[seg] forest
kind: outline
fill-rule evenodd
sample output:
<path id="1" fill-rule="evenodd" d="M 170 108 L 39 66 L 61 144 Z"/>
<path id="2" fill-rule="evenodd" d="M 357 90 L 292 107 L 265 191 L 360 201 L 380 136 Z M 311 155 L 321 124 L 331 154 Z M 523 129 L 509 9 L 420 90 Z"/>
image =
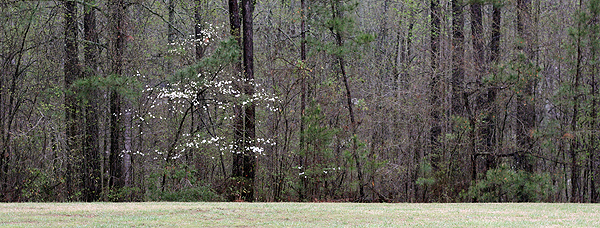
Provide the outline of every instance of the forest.
<path id="1" fill-rule="evenodd" d="M 600 198 L 600 93 L 596 79 L 600 80 L 600 0 L 106 0 L 0 0 L 0 202 L 139 201 L 459 202 L 598 202 Z"/>

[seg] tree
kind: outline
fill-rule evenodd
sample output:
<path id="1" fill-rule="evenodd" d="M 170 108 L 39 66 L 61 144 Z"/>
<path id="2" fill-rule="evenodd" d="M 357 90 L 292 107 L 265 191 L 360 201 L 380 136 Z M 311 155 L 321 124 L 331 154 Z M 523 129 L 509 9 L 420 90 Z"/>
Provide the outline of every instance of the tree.
<path id="1" fill-rule="evenodd" d="M 83 199 L 89 202 L 98 200 L 102 191 L 101 187 L 100 156 L 99 146 L 98 95 L 99 95 L 98 88 L 92 86 L 88 89 L 83 108 L 85 115 L 85 132 L 83 141 L 83 154 L 82 187 Z M 93 6 L 93 1 L 86 1 L 84 9 L 84 57 L 85 61 L 84 70 L 84 77 L 89 80 L 93 80 L 97 76 L 98 58 L 98 34 L 96 28 L 96 10 Z"/>
<path id="2" fill-rule="evenodd" d="M 250 104 L 246 105 L 244 113 L 244 144 L 243 142 L 244 158 L 243 175 L 247 180 L 246 190 L 242 195 L 243 199 L 249 201 L 254 201 L 254 184 L 256 164 L 256 154 L 252 148 L 256 138 L 255 125 L 255 105 L 252 101 Z M 253 27 L 253 15 L 255 2 L 250 0 L 242 0 L 243 10 L 242 9 L 243 21 L 243 54 L 244 78 L 247 83 L 244 88 L 244 94 L 248 97 L 254 97 L 254 60 Z"/>
<path id="3" fill-rule="evenodd" d="M 123 140 L 122 123 L 121 96 L 117 88 L 110 88 L 110 144 L 109 167 L 109 175 L 108 186 L 112 189 L 117 190 L 124 186 L 122 163 Z M 123 0 L 111 0 L 109 3 L 110 16 L 109 20 L 110 34 L 110 48 L 109 50 L 111 79 L 116 80 L 122 76 L 123 66 L 123 54 L 125 47 L 125 30 L 124 26 L 125 6 Z"/>
<path id="4" fill-rule="evenodd" d="M 300 108 L 300 116 L 299 139 L 299 153 L 297 165 L 299 167 L 304 167 L 305 161 L 306 142 L 305 141 L 305 117 L 307 94 L 307 81 L 308 69 L 306 69 L 306 42 L 307 44 L 306 35 L 307 31 L 306 30 L 306 13 L 307 9 L 306 4 L 306 0 L 300 0 L 300 18 L 300 34 L 301 38 L 300 43 L 300 63 L 302 68 L 300 70 L 301 83 Z M 305 199 L 306 178 L 300 178 L 300 181 L 298 189 L 299 201 L 304 201 Z"/>
<path id="5" fill-rule="evenodd" d="M 533 161 L 531 161 L 530 153 L 534 143 L 533 136 L 535 129 L 535 122 L 536 118 L 535 111 L 535 106 L 533 102 L 535 94 L 534 89 L 535 85 L 534 76 L 537 75 L 535 67 L 533 65 L 532 36 L 529 31 L 531 22 L 530 11 L 531 0 L 518 0 L 517 5 L 518 9 L 517 14 L 517 31 L 520 41 L 517 47 L 519 54 L 519 60 L 522 67 L 518 67 L 517 71 L 522 82 L 519 82 L 516 104 L 517 119 L 516 124 L 516 130 L 517 144 L 519 148 L 515 156 L 517 167 L 528 172 L 533 172 Z"/>
<path id="6" fill-rule="evenodd" d="M 237 103 L 234 107 L 234 124 L 233 128 L 234 134 L 234 141 L 236 144 L 236 153 L 233 154 L 232 173 L 232 177 L 236 185 L 244 185 L 243 174 L 242 168 L 244 163 L 244 155 L 242 150 L 244 137 L 244 115 L 242 107 Z M 241 22 L 238 3 L 237 0 L 228 0 L 229 14 L 230 35 L 236 40 L 239 47 L 242 47 L 241 30 Z M 238 73 L 238 74 L 242 72 L 242 61 L 238 58 L 234 66 L 234 72 Z M 241 192 L 245 190 L 239 187 L 238 193 L 241 198 Z M 238 91 L 242 91 L 243 87 L 238 86 Z"/>
<path id="7" fill-rule="evenodd" d="M 440 19 L 439 0 L 431 0 L 430 9 L 431 27 L 430 36 L 431 62 L 431 80 L 429 86 L 430 90 L 431 119 L 430 134 L 430 156 L 432 165 L 436 170 L 439 164 L 439 160 L 435 151 L 440 149 L 440 145 L 439 138 L 442 132 L 442 128 L 440 125 L 441 118 L 440 105 L 441 104 L 439 96 L 441 94 L 440 87 L 442 76 L 438 71 L 439 57 L 440 33 Z"/>
<path id="8" fill-rule="evenodd" d="M 76 164 L 81 152 L 80 135 L 80 130 L 78 127 L 80 109 L 76 96 L 77 91 L 72 87 L 73 83 L 81 77 L 80 69 L 79 69 L 77 33 L 78 29 L 77 22 L 77 3 L 73 1 L 64 1 L 65 11 L 64 15 L 65 21 L 65 64 L 64 71 L 66 96 L 65 97 L 65 118 L 67 125 L 66 129 L 67 145 L 67 151 L 70 155 L 66 172 L 67 174 L 67 191 L 72 192 L 76 191 L 75 185 L 77 185 L 71 181 L 76 180 L 75 175 L 77 169 L 72 166 Z"/>
<path id="9" fill-rule="evenodd" d="M 464 65 L 463 61 L 464 49 L 464 38 L 463 29 L 464 25 L 463 12 L 463 4 L 461 0 L 452 0 L 452 10 L 453 14 L 452 21 L 452 70 L 452 114 L 461 117 L 464 115 L 464 107 L 465 102 L 463 101 L 464 85 Z"/>
<path id="10" fill-rule="evenodd" d="M 247 104 L 236 107 L 234 134 L 238 152 L 234 154 L 232 175 L 240 185 L 240 196 L 243 201 L 254 201 L 254 183 L 256 163 L 256 156 L 252 148 L 256 137 L 255 128 L 255 105 L 252 101 Z M 229 0 L 229 11 L 231 33 L 233 38 L 237 40 L 243 51 L 243 75 L 240 92 L 248 98 L 254 97 L 254 75 L 253 30 L 253 21 L 254 1 L 242 0 L 242 21 L 239 15 L 239 8 L 237 0 Z M 243 35 L 240 37 L 240 31 L 241 23 L 243 23 Z"/>

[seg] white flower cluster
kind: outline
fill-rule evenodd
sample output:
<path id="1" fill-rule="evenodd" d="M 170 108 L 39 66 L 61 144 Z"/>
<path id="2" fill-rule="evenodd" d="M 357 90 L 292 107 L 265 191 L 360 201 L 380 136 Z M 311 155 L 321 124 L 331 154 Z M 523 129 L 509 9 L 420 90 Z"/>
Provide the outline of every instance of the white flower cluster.
<path id="1" fill-rule="evenodd" d="M 199 33 L 196 38 L 196 34 L 189 35 L 187 38 L 182 38 L 176 41 L 166 44 L 171 47 L 168 51 L 168 53 L 173 54 L 182 54 L 186 51 L 192 51 L 196 44 L 204 46 L 208 46 L 209 44 L 222 39 L 219 31 L 223 30 L 224 26 L 213 25 L 209 23 L 205 23 L 204 29 Z"/>
<path id="2" fill-rule="evenodd" d="M 332 167 L 334 168 L 324 168 L 323 171 L 324 174 L 328 174 L 330 172 L 335 172 L 337 170 L 341 170 L 341 167 L 336 167 L 338 168 Z"/>
<path id="3" fill-rule="evenodd" d="M 196 37 L 192 35 L 191 37 L 193 41 L 201 45 L 207 45 L 214 40 L 222 39 L 219 35 L 219 31 L 224 27 L 222 26 L 214 25 L 207 22 L 204 30 L 200 31 L 198 35 L 199 39 L 196 39 Z M 201 26 L 200 24 L 197 25 Z"/>

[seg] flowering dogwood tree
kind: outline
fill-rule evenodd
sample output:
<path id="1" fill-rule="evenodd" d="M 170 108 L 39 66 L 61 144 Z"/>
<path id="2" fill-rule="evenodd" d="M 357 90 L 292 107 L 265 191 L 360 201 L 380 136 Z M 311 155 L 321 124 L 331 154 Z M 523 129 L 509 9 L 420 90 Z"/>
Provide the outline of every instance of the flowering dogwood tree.
<path id="1" fill-rule="evenodd" d="M 197 64 L 182 70 L 175 74 L 166 82 L 160 82 L 153 86 L 147 86 L 144 91 L 147 95 L 148 101 L 136 119 L 143 123 L 173 121 L 177 126 L 176 131 L 168 136 L 163 135 L 168 143 L 148 154 L 138 153 L 137 155 L 149 155 L 165 167 L 161 185 L 164 190 L 167 183 L 169 168 L 175 167 L 175 162 L 184 159 L 179 164 L 188 164 L 193 162 L 193 153 L 201 153 L 212 165 L 220 167 L 223 176 L 227 176 L 224 162 L 229 154 L 237 154 L 252 150 L 254 156 L 266 156 L 264 146 L 276 144 L 272 138 L 256 137 L 248 143 L 243 144 L 236 142 L 231 131 L 235 120 L 234 106 L 238 106 L 243 108 L 252 104 L 268 112 L 278 112 L 276 105 L 278 97 L 263 89 L 253 80 L 247 80 L 239 76 L 239 72 L 232 72 L 228 70 L 240 54 L 239 47 L 235 44 L 235 40 L 223 40 L 219 35 L 223 27 L 207 25 L 207 29 L 202 32 L 203 39 L 199 40 L 189 39 L 169 44 L 171 53 L 184 53 L 196 44 L 208 46 L 213 45 L 217 47 Z M 242 88 L 247 85 L 254 87 L 256 92 L 250 96 L 244 94 Z M 243 149 L 239 147 L 245 145 Z"/>

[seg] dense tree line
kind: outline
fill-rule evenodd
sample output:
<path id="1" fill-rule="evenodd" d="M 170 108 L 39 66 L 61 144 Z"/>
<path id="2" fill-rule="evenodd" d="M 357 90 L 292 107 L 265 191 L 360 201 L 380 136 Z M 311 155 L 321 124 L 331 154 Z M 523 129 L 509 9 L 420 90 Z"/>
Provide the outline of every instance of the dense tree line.
<path id="1" fill-rule="evenodd" d="M 260 0 L 210 0 L 4 1 L 0 1 L 0 201 L 127 201 L 168 200 L 418 202 L 599 202 L 600 177 L 598 99 L 600 31 L 599 0 L 361 0 Z"/>

